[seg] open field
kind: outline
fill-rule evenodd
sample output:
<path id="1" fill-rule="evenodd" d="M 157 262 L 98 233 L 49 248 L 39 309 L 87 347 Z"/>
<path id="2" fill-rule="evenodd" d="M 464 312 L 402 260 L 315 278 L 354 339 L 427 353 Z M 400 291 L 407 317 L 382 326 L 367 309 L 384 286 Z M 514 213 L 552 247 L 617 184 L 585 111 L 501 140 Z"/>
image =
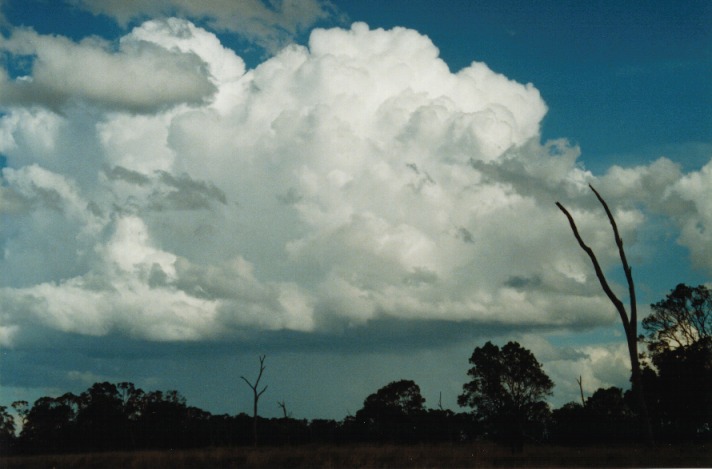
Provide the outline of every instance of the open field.
<path id="1" fill-rule="evenodd" d="M 650 447 L 593 447 L 571 448 L 543 446 L 526 447 L 522 453 L 513 454 L 506 448 L 486 443 L 468 445 L 416 445 L 410 446 L 380 445 L 268 447 L 256 448 L 213 448 L 183 451 L 153 451 L 59 455 L 1 458 L 0 467 L 4 469 L 49 467 L 64 468 L 107 468 L 111 467 L 134 468 L 388 468 L 465 468 L 490 467 L 712 467 L 712 448 L 708 445 L 687 445 Z"/>

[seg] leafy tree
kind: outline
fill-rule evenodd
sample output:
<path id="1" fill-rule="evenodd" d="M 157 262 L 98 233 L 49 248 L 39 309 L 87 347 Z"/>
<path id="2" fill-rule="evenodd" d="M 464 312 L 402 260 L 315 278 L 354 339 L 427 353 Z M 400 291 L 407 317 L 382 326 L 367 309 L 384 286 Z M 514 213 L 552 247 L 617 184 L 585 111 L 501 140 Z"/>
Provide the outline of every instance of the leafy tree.
<path id="1" fill-rule="evenodd" d="M 646 333 L 639 338 L 647 347 L 657 372 L 657 378 L 654 382 L 658 419 L 666 437 L 687 438 L 712 433 L 712 291 L 703 285 L 695 287 L 679 284 L 662 300 L 651 305 L 652 313 L 641 322 Z"/>
<path id="2" fill-rule="evenodd" d="M 424 410 L 425 399 L 422 397 L 419 386 L 413 380 L 400 380 L 392 382 L 381 388 L 375 393 L 368 396 L 364 402 L 364 406 L 363 411 L 371 413 L 377 412 L 388 411 L 406 415 L 413 415 Z"/>
<path id="3" fill-rule="evenodd" d="M 552 412 L 553 426 L 550 437 L 553 442 L 567 444 L 608 444 L 629 441 L 636 437 L 636 420 L 629 403 L 625 397 L 621 388 L 611 387 L 597 389 L 593 395 L 584 401 L 584 406 L 576 402 L 570 402 Z"/>
<path id="4" fill-rule="evenodd" d="M 77 414 L 77 425 L 82 435 L 82 442 L 89 445 L 93 450 L 105 450 L 125 445 L 124 436 L 127 435 L 128 419 L 124 411 L 121 395 L 116 385 L 108 382 L 101 382 L 93 385 L 79 396 L 79 410 Z"/>
<path id="5" fill-rule="evenodd" d="M 409 441 L 417 438 L 418 422 L 419 418 L 424 412 L 425 399 L 422 397 L 419 386 L 412 380 L 398 380 L 390 383 L 367 397 L 364 402 L 364 407 L 356 413 L 355 418 L 356 425 L 361 427 L 361 438 L 381 440 L 402 441 Z"/>
<path id="6" fill-rule="evenodd" d="M 26 424 L 27 419 L 30 409 L 29 403 L 24 400 L 17 400 L 19 401 L 14 401 L 11 405 L 21 420 L 21 425 L 23 428 Z"/>
<path id="7" fill-rule="evenodd" d="M 124 415 L 130 420 L 134 421 L 140 417 L 142 404 L 145 398 L 145 393 L 142 389 L 138 388 L 131 382 L 121 382 L 116 385 L 117 390 L 121 403 Z"/>
<path id="8" fill-rule="evenodd" d="M 541 435 L 549 413 L 548 406 L 543 399 L 551 393 L 554 385 L 532 353 L 516 342 L 509 342 L 501 348 L 488 341 L 484 346 L 475 348 L 468 362 L 473 365 L 467 373 L 472 380 L 463 385 L 463 392 L 458 398 L 458 405 L 465 407 L 471 407 L 478 418 L 493 437 L 508 441 L 514 450 L 521 448 L 525 433 L 532 437 Z"/>
<path id="9" fill-rule="evenodd" d="M 553 442 L 560 444 L 580 444 L 591 443 L 590 432 L 587 423 L 587 414 L 586 409 L 581 403 L 575 402 L 570 402 L 565 404 L 561 407 L 553 410 L 552 415 L 553 426 L 550 437 Z"/>
<path id="10" fill-rule="evenodd" d="M 690 287 L 684 284 L 679 284 L 662 300 L 651 305 L 652 313 L 641 321 L 646 334 L 640 337 L 654 358 L 671 350 L 693 347 L 709 347 L 712 336 L 712 291 L 703 285 L 695 287 Z"/>
<path id="11" fill-rule="evenodd" d="M 9 413 L 7 407 L 3 406 L 0 406 L 0 454 L 9 454 L 13 445 L 15 437 L 15 425 L 14 418 Z"/>
<path id="12" fill-rule="evenodd" d="M 617 443 L 628 440 L 629 441 L 635 437 L 635 422 L 634 415 L 624 398 L 623 389 L 616 387 L 600 388 L 586 401 L 586 418 L 582 423 L 587 427 L 590 434 L 589 442 L 593 441 L 611 443 Z"/>
<path id="13" fill-rule="evenodd" d="M 169 448 L 180 447 L 185 444 L 189 423 L 189 414 L 185 398 L 176 391 L 154 391 L 145 394 L 141 418 L 138 422 L 141 428 L 144 444 L 152 448 Z"/>
<path id="14" fill-rule="evenodd" d="M 72 410 L 65 400 L 48 397 L 42 397 L 37 399 L 27 414 L 26 421 L 21 434 L 21 445 L 37 453 L 66 451 L 72 447 L 71 434 L 74 417 Z"/>

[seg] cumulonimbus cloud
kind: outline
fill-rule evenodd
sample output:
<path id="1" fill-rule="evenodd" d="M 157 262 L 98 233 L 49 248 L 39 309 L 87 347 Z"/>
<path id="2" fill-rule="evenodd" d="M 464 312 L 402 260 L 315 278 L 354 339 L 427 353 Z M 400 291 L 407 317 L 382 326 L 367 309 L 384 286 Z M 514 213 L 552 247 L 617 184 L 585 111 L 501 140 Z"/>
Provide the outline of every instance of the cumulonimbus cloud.
<path id="1" fill-rule="evenodd" d="M 160 83 L 184 91 L 187 80 L 210 85 L 169 101 L 182 104 L 159 106 L 148 95 L 158 85 L 149 78 L 130 84 L 134 96 L 146 96 L 144 114 L 132 113 L 130 105 L 104 106 L 107 99 L 65 67 L 53 66 L 53 73 L 68 78 L 62 115 L 10 101 L 0 122 L 0 150 L 7 158 L 0 195 L 3 282 L 0 294 L 3 304 L 1 337 L 8 345 L 36 322 L 61 331 L 98 335 L 116 332 L 152 340 L 193 340 L 231 337 L 243 330 L 332 331 L 384 318 L 472 322 L 506 326 L 587 327 L 617 320 L 554 202 L 559 198 L 573 211 L 581 230 L 607 267 L 617 261 L 609 230 L 586 184 L 593 182 L 606 190 L 625 240 L 633 240 L 646 217 L 638 202 L 664 213 L 680 208 L 681 242 L 704 255 L 705 227 L 710 225 L 709 166 L 687 176 L 667 160 L 634 169 L 613 169 L 599 179 L 577 164 L 579 150 L 563 140 L 540 143 L 540 126 L 547 108 L 534 85 L 517 83 L 477 62 L 457 72 L 449 70 L 430 39 L 409 29 L 372 30 L 360 22 L 347 29 L 314 30 L 307 47 L 290 45 L 251 71 L 209 32 L 176 18 L 143 23 L 122 39 L 120 52 L 26 32 L 9 47 L 18 52 L 23 41 L 42 57 L 52 48 L 95 53 L 107 60 L 143 60 L 122 46 L 132 42 L 169 62 Z M 94 113 L 76 112 L 72 97 L 83 97 Z M 44 82 L 42 65 L 35 65 L 34 87 Z M 712 269 L 709 254 L 699 263 Z"/>

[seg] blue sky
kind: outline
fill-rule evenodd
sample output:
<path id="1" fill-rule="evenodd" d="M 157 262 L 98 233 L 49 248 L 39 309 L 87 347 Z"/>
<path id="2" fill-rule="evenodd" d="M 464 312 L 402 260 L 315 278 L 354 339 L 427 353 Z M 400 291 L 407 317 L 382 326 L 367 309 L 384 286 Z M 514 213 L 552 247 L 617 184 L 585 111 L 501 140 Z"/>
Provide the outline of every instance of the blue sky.
<path id="1" fill-rule="evenodd" d="M 342 417 L 359 409 L 366 395 L 395 379 L 415 379 L 431 407 L 442 393 L 444 404 L 455 409 L 473 347 L 488 341 L 517 340 L 534 352 L 556 383 L 553 406 L 575 399 L 580 374 L 588 394 L 600 386 L 627 386 L 627 354 L 615 313 L 553 202 L 559 200 L 572 210 L 621 295 L 626 291 L 608 226 L 587 185 L 593 183 L 614 208 L 634 270 L 643 313 L 678 283 L 708 283 L 712 269 L 712 86 L 712 6 L 705 1 L 493 2 L 305 2 L 268 7 L 260 3 L 48 1 L 0 0 L 0 217 L 0 305 L 0 404 L 84 389 L 97 380 L 131 381 L 147 389 L 179 389 L 192 404 L 213 412 L 249 412 L 251 394 L 239 377 L 256 371 L 258 354 L 267 354 L 265 415 L 280 415 L 276 401 L 285 401 L 297 418 Z"/>

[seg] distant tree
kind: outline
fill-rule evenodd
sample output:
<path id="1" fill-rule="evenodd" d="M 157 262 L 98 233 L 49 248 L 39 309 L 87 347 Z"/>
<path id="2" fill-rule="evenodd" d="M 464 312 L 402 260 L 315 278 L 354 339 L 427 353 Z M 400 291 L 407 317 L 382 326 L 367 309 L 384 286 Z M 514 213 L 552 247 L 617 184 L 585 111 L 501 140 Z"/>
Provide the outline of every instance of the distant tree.
<path id="1" fill-rule="evenodd" d="M 287 407 L 285 402 L 283 399 L 282 401 L 278 401 L 277 404 L 282 410 L 284 419 L 287 419 L 291 417 L 291 413 L 287 411 Z"/>
<path id="2" fill-rule="evenodd" d="M 309 441 L 312 443 L 334 444 L 338 441 L 342 427 L 339 422 L 331 419 L 315 419 L 310 421 L 308 426 L 309 436 Z"/>
<path id="3" fill-rule="evenodd" d="M 145 397 L 145 393 L 142 389 L 138 388 L 131 382 L 119 382 L 116 386 L 119 397 L 121 401 L 123 412 L 129 420 L 135 421 L 141 415 L 141 408 Z"/>
<path id="4" fill-rule="evenodd" d="M 508 441 L 514 449 L 520 449 L 523 444 L 525 433 L 532 437 L 541 435 L 549 413 L 548 406 L 544 400 L 552 391 L 554 385 L 532 353 L 516 342 L 508 342 L 502 349 L 488 341 L 484 346 L 475 348 L 468 362 L 473 365 L 467 373 L 471 381 L 463 385 L 463 392 L 458 398 L 458 404 L 463 407 L 471 407 L 475 415 L 494 438 Z"/>
<path id="5" fill-rule="evenodd" d="M 127 435 L 128 417 L 124 412 L 122 398 L 116 385 L 108 382 L 100 382 L 93 385 L 79 396 L 79 409 L 77 415 L 77 424 L 81 437 L 82 442 L 94 450 L 105 450 L 112 449 L 125 444 L 123 437 Z"/>
<path id="6" fill-rule="evenodd" d="M 138 422 L 143 434 L 142 440 L 146 446 L 154 448 L 173 448 L 185 446 L 189 426 L 188 411 L 185 398 L 177 391 L 173 390 L 168 392 L 154 391 L 145 394 L 141 418 Z"/>
<path id="7" fill-rule="evenodd" d="M 691 347 L 705 347 L 709 348 L 712 337 L 712 291 L 705 286 L 690 287 L 684 284 L 679 284 L 662 300 L 651 305 L 651 314 L 642 320 L 642 324 L 645 334 L 640 337 L 654 358 L 671 350 L 684 349 Z"/>
<path id="8" fill-rule="evenodd" d="M 703 285 L 695 287 L 679 284 L 662 300 L 651 305 L 651 314 L 643 319 L 642 325 L 645 332 L 639 339 L 645 343 L 658 376 L 654 381 L 657 401 L 655 409 L 663 432 L 667 438 L 689 439 L 705 434 L 712 435 L 712 291 Z"/>
<path id="9" fill-rule="evenodd" d="M 260 365 L 259 373 L 254 383 L 252 383 L 243 376 L 241 377 L 253 391 L 253 445 L 256 446 L 258 441 L 258 401 L 262 394 L 266 391 L 267 387 L 266 385 L 262 389 L 258 391 L 259 383 L 265 369 L 264 361 L 266 357 L 264 354 L 259 357 Z"/>
<path id="10" fill-rule="evenodd" d="M 368 396 L 365 400 L 363 410 L 368 412 L 372 411 L 379 412 L 385 409 L 407 415 L 413 415 L 424 410 L 425 399 L 422 397 L 419 386 L 413 380 L 400 380 L 392 382 L 381 388 L 375 393 Z"/>
<path id="11" fill-rule="evenodd" d="M 24 400 L 20 400 L 12 402 L 11 406 L 15 411 L 20 418 L 21 422 L 20 423 L 22 428 L 26 425 L 27 419 L 30 409 L 29 403 Z"/>
<path id="12" fill-rule="evenodd" d="M 13 416 L 9 414 L 7 407 L 3 406 L 0 406 L 0 454 L 10 454 L 11 451 L 14 444 L 15 436 L 15 424 Z"/>
<path id="13" fill-rule="evenodd" d="M 368 439 L 385 440 L 396 440 L 405 441 L 417 439 L 418 421 L 425 411 L 424 406 L 425 400 L 422 396 L 418 385 L 413 380 L 398 380 L 390 383 L 369 396 L 365 399 L 363 408 L 357 411 L 354 421 L 361 426 L 362 436 Z"/>
<path id="14" fill-rule="evenodd" d="M 635 416 L 631 410 L 628 402 L 624 397 L 622 389 L 615 387 L 597 389 L 592 396 L 585 400 L 585 406 L 575 402 L 570 402 L 552 412 L 552 426 L 550 438 L 553 442 L 561 444 L 617 444 L 628 441 L 629 442 L 636 437 L 636 431 Z"/>
<path id="15" fill-rule="evenodd" d="M 74 416 L 71 408 L 64 400 L 48 397 L 41 397 L 35 401 L 27 415 L 26 421 L 20 436 L 22 447 L 35 453 L 65 452 L 72 449 L 73 444 L 71 437 Z"/>
<path id="16" fill-rule="evenodd" d="M 628 286 L 629 306 L 631 311 L 627 311 L 625 306 L 612 290 L 594 252 L 584 241 L 579 232 L 573 217 L 567 209 L 560 203 L 556 201 L 556 206 L 562 211 L 568 220 L 571 229 L 580 247 L 590 258 L 600 285 L 619 314 L 625 334 L 631 366 L 631 379 L 633 390 L 637 399 L 641 431 L 649 445 L 654 442 L 651 422 L 647 407 L 637 346 L 638 335 L 637 330 L 637 305 L 635 289 L 631 268 L 628 262 L 620 235 L 614 218 L 606 202 L 596 189 L 589 183 L 589 186 L 605 210 L 614 235 L 614 239 L 617 247 Z"/>
<path id="17" fill-rule="evenodd" d="M 586 425 L 588 416 L 584 405 L 577 402 L 569 402 L 560 407 L 552 411 L 552 420 L 553 424 L 550 434 L 551 441 L 558 444 L 581 444 L 592 443 L 590 428 Z"/>
<path id="18" fill-rule="evenodd" d="M 585 411 L 587 415 L 584 421 L 591 435 L 589 442 L 619 443 L 632 440 L 635 436 L 635 418 L 632 411 L 624 399 L 623 390 L 617 387 L 611 387 L 597 389 L 592 396 L 587 399 Z"/>

